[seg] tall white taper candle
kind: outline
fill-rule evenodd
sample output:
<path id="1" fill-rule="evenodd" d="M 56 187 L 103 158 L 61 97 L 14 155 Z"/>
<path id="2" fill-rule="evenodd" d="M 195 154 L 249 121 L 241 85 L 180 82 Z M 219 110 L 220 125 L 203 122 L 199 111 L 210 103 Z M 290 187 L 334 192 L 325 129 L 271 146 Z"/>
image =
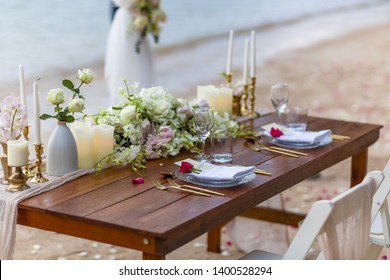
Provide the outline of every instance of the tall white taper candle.
<path id="1" fill-rule="evenodd" d="M 250 77 L 255 77 L 256 75 L 256 48 L 255 35 L 255 31 L 252 30 L 251 33 L 251 54 L 250 58 L 251 56 L 250 62 L 251 60 L 250 67 Z"/>
<path id="2" fill-rule="evenodd" d="M 233 39 L 234 31 L 232 30 L 230 30 L 229 37 L 229 43 L 228 48 L 227 61 L 226 74 L 231 74 L 232 56 L 233 43 Z"/>
<path id="3" fill-rule="evenodd" d="M 24 105 L 26 105 L 26 111 L 27 109 L 26 99 L 25 90 L 24 73 L 23 65 L 19 65 L 19 74 L 20 92 L 21 104 Z"/>
<path id="4" fill-rule="evenodd" d="M 33 88 L 34 108 L 34 128 L 35 132 L 34 139 L 34 144 L 41 144 L 41 136 L 40 117 L 39 119 L 40 113 L 40 107 L 38 91 L 38 86 L 37 82 L 34 82 L 33 84 Z"/>
<path id="5" fill-rule="evenodd" d="M 248 82 L 248 56 L 249 44 L 249 40 L 247 39 L 245 39 L 244 55 L 243 68 L 243 75 L 242 82 L 243 84 L 247 84 Z"/>

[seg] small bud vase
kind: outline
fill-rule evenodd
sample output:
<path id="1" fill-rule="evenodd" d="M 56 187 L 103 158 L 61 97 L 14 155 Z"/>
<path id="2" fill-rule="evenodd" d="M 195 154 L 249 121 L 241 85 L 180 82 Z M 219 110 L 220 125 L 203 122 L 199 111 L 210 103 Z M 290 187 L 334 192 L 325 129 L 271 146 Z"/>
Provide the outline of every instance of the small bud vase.
<path id="1" fill-rule="evenodd" d="M 65 122 L 61 122 L 59 121 L 57 126 L 52 133 L 49 139 L 47 147 L 47 155 L 46 170 L 49 175 L 58 176 L 62 176 L 70 172 L 74 171 L 78 169 L 78 160 L 77 147 L 76 142 L 73 135 L 71 131 Z"/>

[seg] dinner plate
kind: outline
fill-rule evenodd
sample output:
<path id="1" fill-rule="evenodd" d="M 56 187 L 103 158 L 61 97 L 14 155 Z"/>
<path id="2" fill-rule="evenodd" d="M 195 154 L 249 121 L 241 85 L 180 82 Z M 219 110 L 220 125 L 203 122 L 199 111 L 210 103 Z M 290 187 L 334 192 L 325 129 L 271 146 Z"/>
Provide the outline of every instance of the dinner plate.
<path id="1" fill-rule="evenodd" d="M 286 148 L 307 149 L 311 149 L 326 145 L 332 142 L 332 138 L 330 137 L 326 137 L 324 138 L 320 141 L 312 143 L 303 142 L 299 142 L 281 141 L 280 139 L 271 137 L 265 135 L 261 138 L 265 141 L 274 145 Z"/>
<path id="2" fill-rule="evenodd" d="M 176 171 L 175 173 L 176 177 L 184 181 L 202 186 L 209 187 L 221 188 L 224 187 L 234 187 L 242 184 L 247 183 L 255 179 L 256 175 L 254 172 L 247 173 L 240 177 L 234 180 L 228 181 L 224 181 L 200 180 L 190 173 L 181 173 L 180 171 Z"/>

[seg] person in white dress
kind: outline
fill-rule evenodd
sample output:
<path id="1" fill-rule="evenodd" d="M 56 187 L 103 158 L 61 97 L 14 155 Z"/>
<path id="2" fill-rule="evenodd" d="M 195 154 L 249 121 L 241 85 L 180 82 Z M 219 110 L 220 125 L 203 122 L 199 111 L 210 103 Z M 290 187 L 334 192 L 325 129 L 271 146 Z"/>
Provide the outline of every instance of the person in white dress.
<path id="1" fill-rule="evenodd" d="M 136 44 L 140 37 L 139 32 L 131 32 L 129 35 L 129 25 L 134 15 L 134 11 L 131 6 L 137 1 L 133 0 L 112 0 L 118 8 L 114 14 L 112 24 L 109 33 L 105 58 L 105 67 L 104 72 L 106 82 L 110 96 L 110 105 L 116 105 L 120 102 L 122 98 L 117 92 L 120 87 L 125 87 L 124 80 L 129 84 L 135 82 L 139 82 L 141 87 L 151 87 L 153 84 L 153 54 L 147 37 L 144 37 L 139 46 L 139 52 L 136 51 Z"/>

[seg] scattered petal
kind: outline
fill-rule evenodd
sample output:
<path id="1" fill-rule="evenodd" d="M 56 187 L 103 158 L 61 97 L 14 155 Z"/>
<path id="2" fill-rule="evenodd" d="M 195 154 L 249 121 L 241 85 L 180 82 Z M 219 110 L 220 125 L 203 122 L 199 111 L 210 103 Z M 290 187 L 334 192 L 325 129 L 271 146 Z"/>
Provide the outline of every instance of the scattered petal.
<path id="1" fill-rule="evenodd" d="M 116 254 L 117 253 L 117 249 L 115 248 L 111 248 L 107 251 L 111 254 Z"/>
<path id="2" fill-rule="evenodd" d="M 207 246 L 203 243 L 199 242 L 195 242 L 194 245 L 195 248 L 203 248 Z"/>
<path id="3" fill-rule="evenodd" d="M 94 259 L 101 259 L 101 255 L 100 254 L 96 254 L 95 256 L 94 254 Z"/>
<path id="4" fill-rule="evenodd" d="M 229 256 L 230 256 L 230 252 L 225 250 L 221 252 L 221 255 L 226 257 Z"/>
<path id="5" fill-rule="evenodd" d="M 41 249 L 41 245 L 39 244 L 34 244 L 33 247 L 33 249 L 37 251 Z"/>
<path id="6" fill-rule="evenodd" d="M 91 246 L 93 247 L 91 248 L 98 248 L 99 246 L 100 245 L 96 242 L 93 242 Z"/>
<path id="7" fill-rule="evenodd" d="M 140 177 L 139 178 L 133 179 L 132 178 L 132 183 L 135 184 L 140 184 L 144 183 L 144 179 Z"/>
<path id="8" fill-rule="evenodd" d="M 79 253 L 78 256 L 83 257 L 88 256 L 88 252 L 84 251 L 83 251 Z"/>

